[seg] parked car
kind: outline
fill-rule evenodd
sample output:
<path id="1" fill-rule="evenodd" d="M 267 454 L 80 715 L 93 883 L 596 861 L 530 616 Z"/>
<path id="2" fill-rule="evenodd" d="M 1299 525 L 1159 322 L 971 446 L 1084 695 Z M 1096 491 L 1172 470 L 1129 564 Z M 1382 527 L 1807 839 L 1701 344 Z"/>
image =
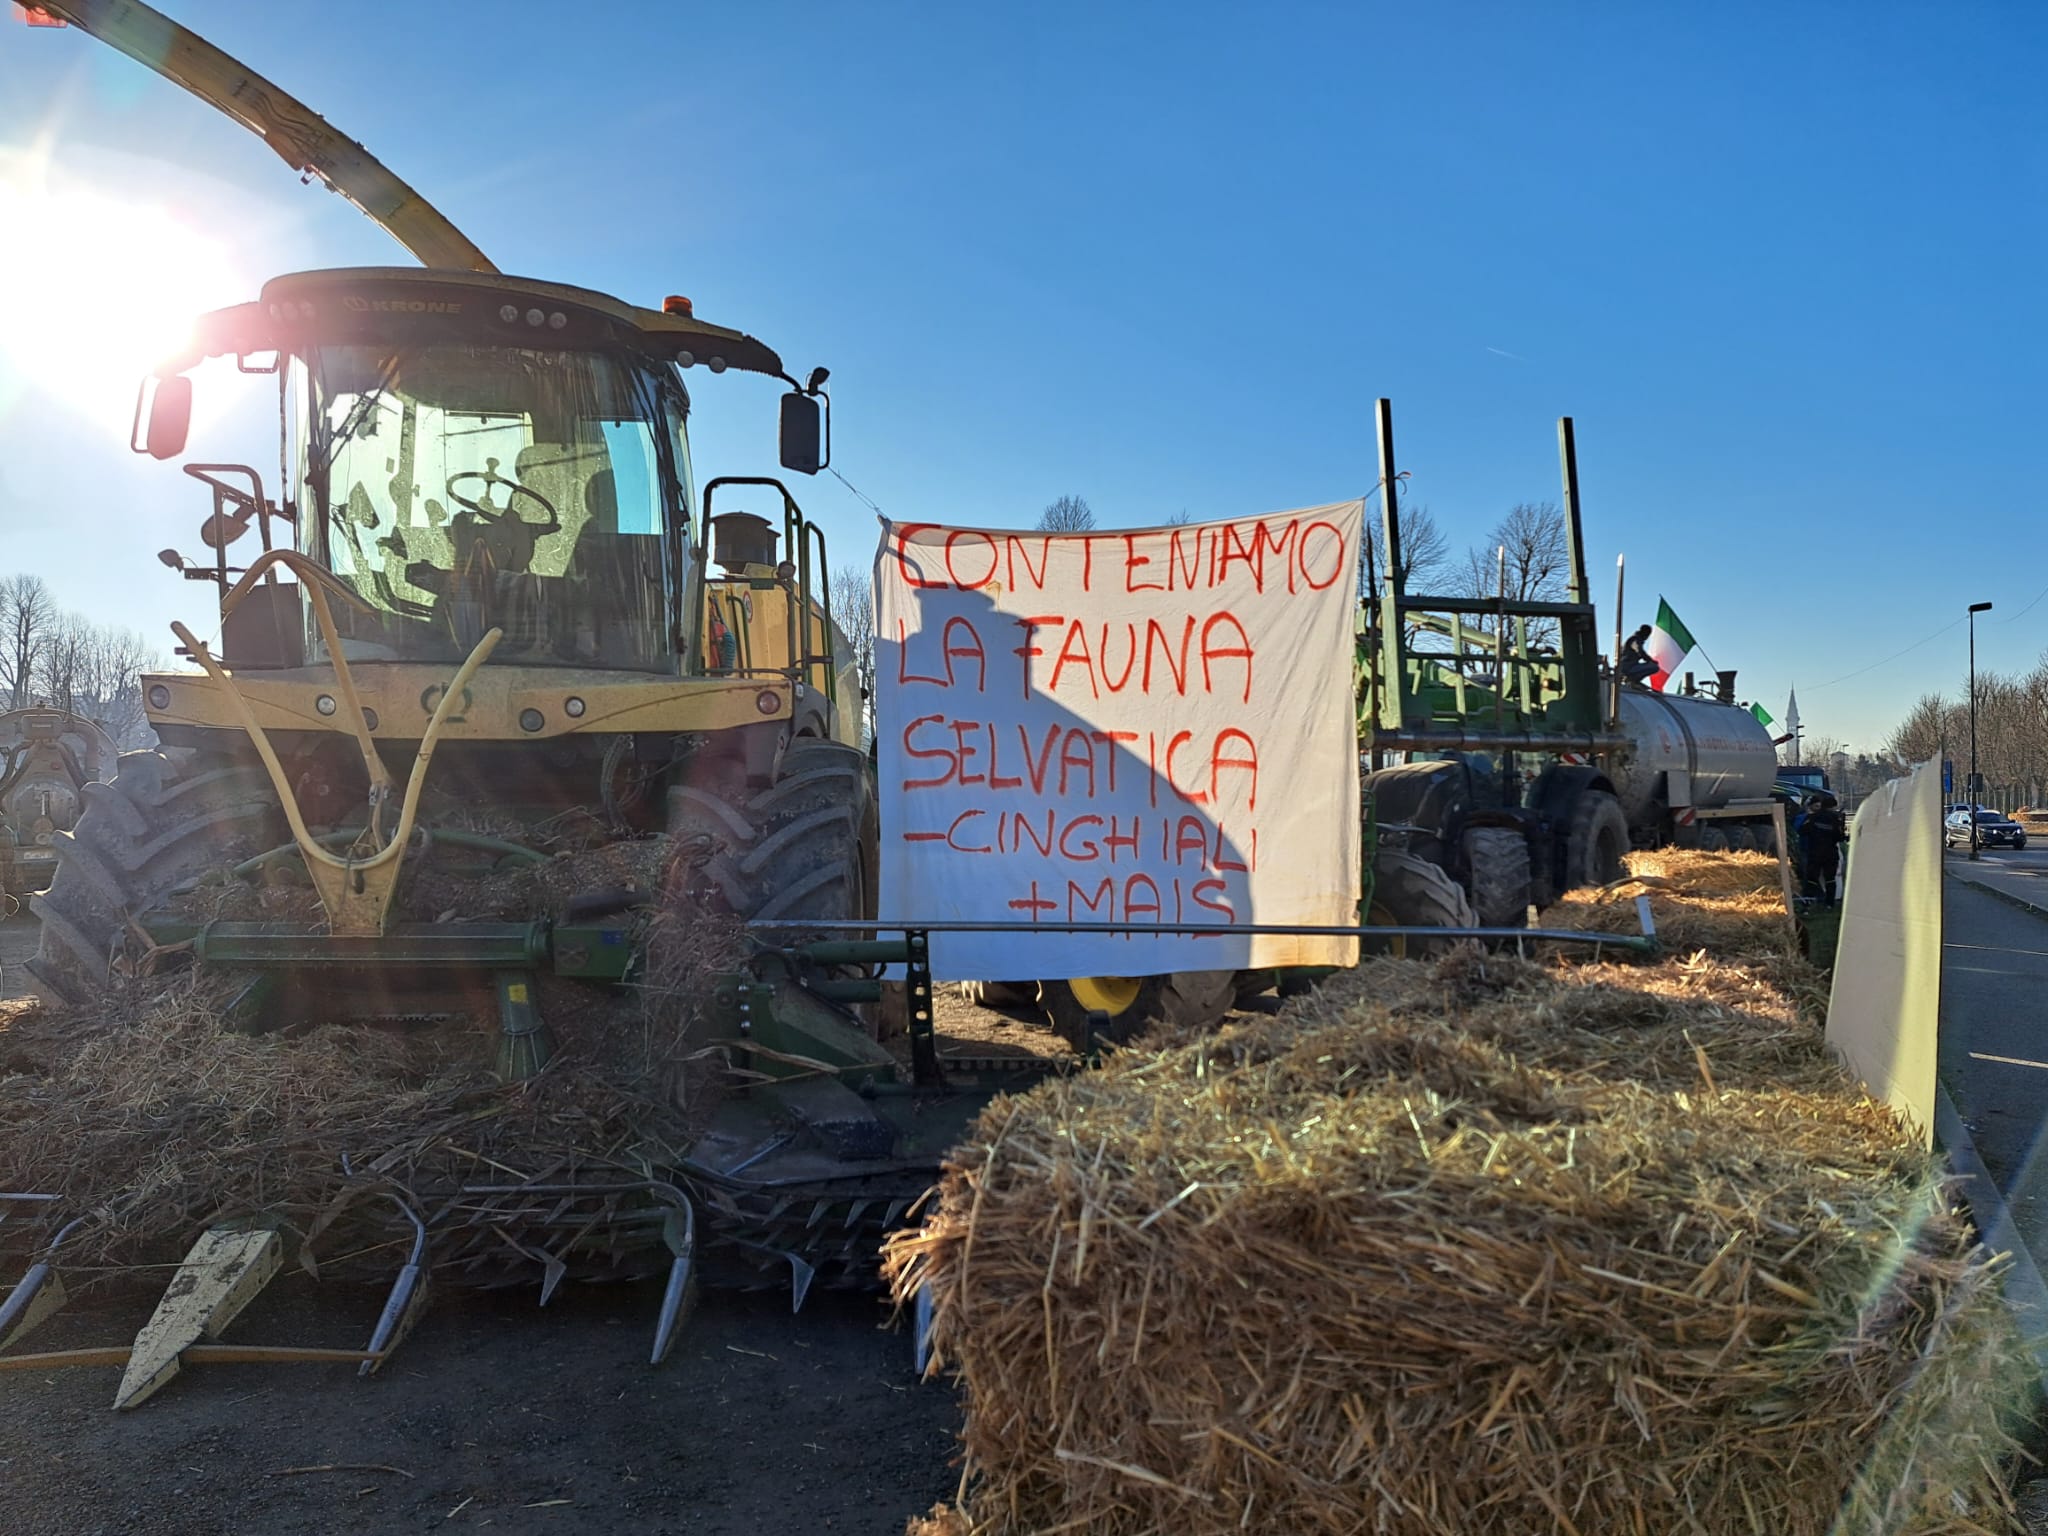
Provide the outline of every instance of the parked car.
<path id="1" fill-rule="evenodd" d="M 1978 847 L 2010 847 L 2016 850 L 2025 848 L 2027 839 L 2024 827 L 2003 813 L 1979 807 L 1975 812 Z M 1966 807 L 1950 811 L 1944 821 L 1944 842 L 1947 847 L 1965 846 L 1969 844 L 1972 812 Z"/>

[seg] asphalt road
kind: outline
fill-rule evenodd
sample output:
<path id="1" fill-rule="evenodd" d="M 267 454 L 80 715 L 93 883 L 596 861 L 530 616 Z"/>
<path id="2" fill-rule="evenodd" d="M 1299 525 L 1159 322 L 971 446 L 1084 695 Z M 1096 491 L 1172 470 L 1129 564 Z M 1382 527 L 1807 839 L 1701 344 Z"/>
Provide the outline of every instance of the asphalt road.
<path id="1" fill-rule="evenodd" d="M 1978 879 L 2048 907 L 2048 846 L 1985 854 L 1972 869 L 1962 853 L 1950 854 L 1945 889 L 1943 978 L 1939 1073 L 2038 1263 L 2048 1264 L 2048 1156 L 2044 1156 L 2044 1120 L 2048 1120 L 2048 917 L 2020 910 L 1964 880 Z"/>

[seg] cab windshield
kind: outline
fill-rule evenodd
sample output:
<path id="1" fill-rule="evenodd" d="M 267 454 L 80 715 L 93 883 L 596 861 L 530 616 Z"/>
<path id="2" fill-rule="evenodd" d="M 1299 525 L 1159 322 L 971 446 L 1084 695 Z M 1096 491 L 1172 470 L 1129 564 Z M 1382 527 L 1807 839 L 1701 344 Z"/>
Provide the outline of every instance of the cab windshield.
<path id="1" fill-rule="evenodd" d="M 653 369 L 619 355 L 435 343 L 411 348 L 334 344 L 300 358 L 302 546 L 357 594 L 361 605 L 334 603 L 334 617 L 349 659 L 460 661 L 493 626 L 505 632 L 491 659 L 496 663 L 674 670 L 672 596 L 689 578 L 687 464 L 682 399 Z M 325 654 L 317 630 L 309 634 L 310 656 Z"/>

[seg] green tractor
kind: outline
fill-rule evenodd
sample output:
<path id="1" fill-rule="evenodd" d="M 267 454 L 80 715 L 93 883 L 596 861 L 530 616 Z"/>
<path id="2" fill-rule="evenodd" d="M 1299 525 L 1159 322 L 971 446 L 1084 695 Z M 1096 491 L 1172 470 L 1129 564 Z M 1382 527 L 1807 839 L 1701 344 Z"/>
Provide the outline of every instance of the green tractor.
<path id="1" fill-rule="evenodd" d="M 1605 760 L 1631 744 L 1615 722 L 1618 706 L 1603 670 L 1595 615 L 1586 580 L 1572 422 L 1558 423 L 1568 561 L 1567 596 L 1558 602 L 1510 597 L 1504 579 L 1495 597 L 1420 595 L 1405 591 L 1400 528 L 1392 493 L 1383 494 L 1376 591 L 1363 607 L 1357 666 L 1361 752 L 1370 757 L 1363 785 L 1369 888 L 1364 901 L 1373 921 L 1514 929 L 1567 890 L 1610 882 L 1624 874 L 1631 833 Z M 1377 402 L 1382 486 L 1396 486 L 1390 401 Z"/>

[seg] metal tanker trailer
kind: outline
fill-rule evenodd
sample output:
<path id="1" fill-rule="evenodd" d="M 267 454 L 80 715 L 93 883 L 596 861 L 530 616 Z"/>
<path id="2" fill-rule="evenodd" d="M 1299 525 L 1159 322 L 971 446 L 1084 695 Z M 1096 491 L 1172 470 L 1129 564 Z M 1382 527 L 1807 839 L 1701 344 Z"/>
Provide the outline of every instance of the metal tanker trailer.
<path id="1" fill-rule="evenodd" d="M 1609 773 L 1635 843 L 1657 845 L 1673 842 L 1710 849 L 1773 849 L 1772 792 L 1776 776 L 1776 749 L 1768 731 L 1745 707 L 1702 696 L 1676 696 L 1626 688 L 1620 691 L 1619 725 L 1631 745 L 1617 756 Z"/>

